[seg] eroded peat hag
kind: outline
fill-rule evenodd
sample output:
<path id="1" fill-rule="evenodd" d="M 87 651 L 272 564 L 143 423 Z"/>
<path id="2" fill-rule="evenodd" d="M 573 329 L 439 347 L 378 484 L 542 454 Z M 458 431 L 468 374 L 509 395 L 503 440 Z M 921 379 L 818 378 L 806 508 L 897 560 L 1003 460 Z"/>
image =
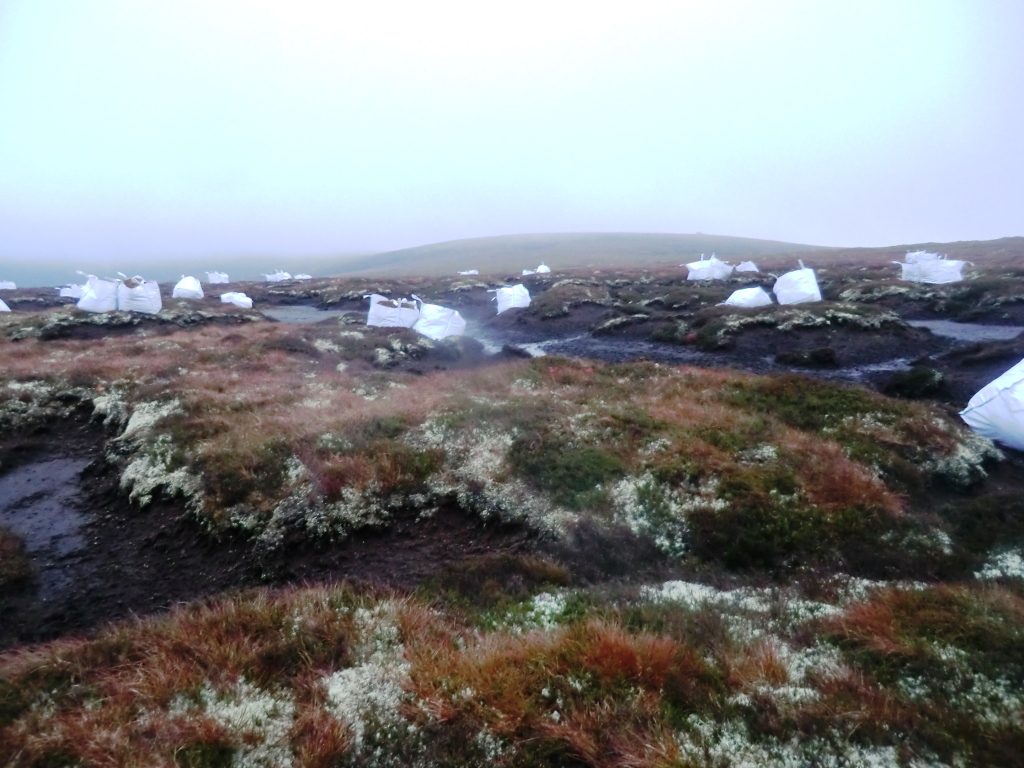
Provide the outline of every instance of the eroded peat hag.
<path id="1" fill-rule="evenodd" d="M 51 461 L 86 461 L 84 471 L 66 473 L 86 502 L 75 546 L 58 564 L 75 570 L 58 606 L 40 604 L 38 578 L 23 573 L 31 537 L 0 533 L 1 571 L 28 601 L 9 605 L 8 651 L 0 656 L 0 763 L 325 765 L 422 764 L 713 766 L 731 764 L 1006 765 L 1022 748 L 1024 536 L 1024 460 L 967 431 L 954 410 L 973 377 L 1012 354 L 1016 340 L 971 347 L 907 326 L 899 308 L 840 298 L 841 291 L 876 280 L 850 272 L 821 279 L 827 300 L 816 305 L 740 310 L 715 306 L 734 285 L 687 285 L 676 272 L 592 271 L 538 278 L 531 306 L 496 315 L 487 290 L 506 279 L 320 280 L 246 291 L 278 306 L 301 305 L 301 322 L 276 322 L 255 310 L 239 323 L 131 324 L 110 333 L 38 333 L 55 313 L 74 326 L 82 316 L 70 310 L 16 311 L 0 319 L 0 482 Z M 457 307 L 480 337 L 434 342 L 406 329 L 366 327 L 363 293 L 413 293 Z M 505 342 L 533 342 L 546 356 L 533 358 Z M 893 358 L 906 360 L 903 379 L 883 370 Z M 882 389 L 845 383 L 855 369 Z M 26 644 L 84 630 L 92 636 Z"/>

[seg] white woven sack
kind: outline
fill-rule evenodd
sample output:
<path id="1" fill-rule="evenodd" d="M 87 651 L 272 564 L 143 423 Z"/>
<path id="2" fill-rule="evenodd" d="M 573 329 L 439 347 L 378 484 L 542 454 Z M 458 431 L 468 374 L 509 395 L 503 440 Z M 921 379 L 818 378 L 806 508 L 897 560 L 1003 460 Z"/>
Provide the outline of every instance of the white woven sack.
<path id="1" fill-rule="evenodd" d="M 134 311 L 149 314 L 156 314 L 162 309 L 162 302 L 158 283 L 151 281 L 147 281 L 138 276 L 117 284 L 117 308 L 122 311 Z"/>
<path id="2" fill-rule="evenodd" d="M 528 290 L 524 285 L 518 285 L 508 286 L 496 289 L 497 313 L 500 314 L 509 309 L 521 307 L 528 307 L 532 301 Z"/>
<path id="3" fill-rule="evenodd" d="M 4 281 L 0 281 L 0 289 L 5 290 L 16 290 L 16 284 L 11 281 L 2 280 Z"/>
<path id="4" fill-rule="evenodd" d="M 755 273 L 760 271 L 759 270 L 755 263 L 751 261 L 745 261 L 736 266 L 735 269 L 736 272 L 751 272 Z"/>
<path id="5" fill-rule="evenodd" d="M 924 262 L 938 260 L 940 257 L 938 253 L 922 251 L 917 251 L 907 252 L 906 257 L 906 261 L 909 263 L 922 263 Z"/>
<path id="6" fill-rule="evenodd" d="M 2 300 L 0 300 L 0 312 L 9 312 L 11 311 L 8 305 Z"/>
<path id="7" fill-rule="evenodd" d="M 263 273 L 267 282 L 277 282 L 292 279 L 290 274 L 287 272 L 278 270 L 270 274 Z"/>
<path id="8" fill-rule="evenodd" d="M 304 273 L 300 273 L 293 276 L 295 280 L 307 280 L 312 279 L 312 275 Z"/>
<path id="9" fill-rule="evenodd" d="M 545 264 L 541 263 L 536 270 L 536 273 L 540 274 L 543 273 L 550 273 L 551 269 Z"/>
<path id="10" fill-rule="evenodd" d="M 424 303 L 417 296 L 412 297 L 420 302 L 419 311 L 419 318 L 413 327 L 414 330 L 434 340 L 440 340 L 447 337 L 461 335 L 465 329 L 466 322 L 457 311 L 438 305 Z"/>
<path id="11" fill-rule="evenodd" d="M 189 277 L 183 276 L 181 280 L 175 285 L 172 291 L 172 298 L 191 299 L 200 299 L 204 298 L 204 293 L 199 280 L 194 277 Z"/>
<path id="12" fill-rule="evenodd" d="M 772 304 L 772 300 L 769 294 L 761 287 L 748 288 L 736 290 L 721 304 L 726 305 L 750 308 L 764 306 Z"/>
<path id="13" fill-rule="evenodd" d="M 372 294 L 363 298 L 370 298 L 370 306 L 366 322 L 367 326 L 386 327 L 413 327 L 419 318 L 420 314 L 416 304 L 403 299 L 392 300 L 385 296 L 377 294 Z"/>
<path id="14" fill-rule="evenodd" d="M 475 269 L 471 269 L 469 270 L 459 271 L 458 274 L 464 276 L 474 275 L 478 275 L 479 271 Z"/>
<path id="15" fill-rule="evenodd" d="M 960 413 L 961 418 L 977 433 L 992 440 L 1019 451 L 1024 451 L 1024 360 L 1021 361 L 983 388 L 971 398 L 966 409 Z"/>
<path id="16" fill-rule="evenodd" d="M 689 270 L 687 280 L 703 280 L 724 279 L 729 277 L 733 269 L 733 267 L 725 262 L 717 259 L 713 254 L 709 260 L 700 259 L 700 261 L 686 264 Z"/>
<path id="17" fill-rule="evenodd" d="M 211 284 L 225 284 L 229 282 L 229 278 L 227 274 L 222 272 L 213 271 L 211 272 L 207 272 L 208 280 L 207 282 Z"/>
<path id="18" fill-rule="evenodd" d="M 112 281 L 102 280 L 94 276 L 89 275 L 81 297 L 77 303 L 78 308 L 88 312 L 100 313 L 117 310 L 117 290 L 118 284 Z"/>
<path id="19" fill-rule="evenodd" d="M 243 292 L 228 292 L 220 295 L 222 303 L 230 303 L 243 308 L 251 309 L 254 301 Z"/>
<path id="20" fill-rule="evenodd" d="M 816 302 L 821 300 L 821 295 L 813 269 L 804 267 L 801 261 L 801 268 L 784 274 L 777 279 L 773 287 L 774 292 L 780 305 Z"/>
<path id="21" fill-rule="evenodd" d="M 78 299 L 82 298 L 85 288 L 85 286 L 74 284 L 69 284 L 69 285 L 61 287 L 57 289 L 60 297 Z"/>

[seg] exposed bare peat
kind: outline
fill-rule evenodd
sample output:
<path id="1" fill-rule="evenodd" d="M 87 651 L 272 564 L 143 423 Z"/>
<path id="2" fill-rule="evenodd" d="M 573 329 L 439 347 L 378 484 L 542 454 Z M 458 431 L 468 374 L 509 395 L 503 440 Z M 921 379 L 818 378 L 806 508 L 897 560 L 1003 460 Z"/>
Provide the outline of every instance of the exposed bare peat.
<path id="1" fill-rule="evenodd" d="M 939 318 L 1024 326 L 1024 274 L 1008 265 L 979 266 L 963 284 L 905 288 L 883 264 L 836 264 L 820 271 L 823 303 L 749 310 L 715 306 L 737 287 L 772 283 L 765 274 L 716 284 L 687 283 L 677 270 L 585 270 L 526 278 L 533 305 L 495 317 L 488 290 L 519 278 L 337 279 L 240 287 L 256 300 L 256 311 L 221 308 L 214 296 L 198 302 L 167 301 L 160 316 L 88 316 L 32 291 L 19 291 L 0 329 L 0 644 L 0 763 L 15 765 L 249 765 L 938 766 L 1014 764 L 1024 747 L 1024 457 L 970 434 L 955 415 L 972 392 L 1024 355 L 1019 340 L 961 342 L 906 323 Z M 477 338 L 433 342 L 404 329 L 367 328 L 362 294 L 420 295 L 459 308 Z M 268 305 L 333 310 L 320 322 L 275 322 L 257 310 Z"/>

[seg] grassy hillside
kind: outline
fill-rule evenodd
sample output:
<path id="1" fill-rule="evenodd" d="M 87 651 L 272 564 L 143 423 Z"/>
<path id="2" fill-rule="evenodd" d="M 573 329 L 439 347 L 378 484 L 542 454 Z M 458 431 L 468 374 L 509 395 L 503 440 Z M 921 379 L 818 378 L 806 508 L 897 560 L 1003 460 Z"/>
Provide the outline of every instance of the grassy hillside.
<path id="1" fill-rule="evenodd" d="M 347 261 L 338 274 L 440 274 L 475 268 L 483 272 L 518 271 L 534 267 L 543 262 L 555 269 L 579 266 L 642 266 L 679 263 L 715 253 L 721 258 L 734 259 L 780 253 L 793 253 L 818 250 L 816 246 L 747 238 L 698 234 L 620 233 L 561 233 L 513 235 L 458 240 L 409 248 Z"/>
<path id="2" fill-rule="evenodd" d="M 810 266 L 858 266 L 867 267 L 888 265 L 893 261 L 902 260 L 908 251 L 923 250 L 939 253 L 949 258 L 975 262 L 978 266 L 1019 267 L 1024 265 L 1024 237 L 1008 237 L 992 240 L 958 241 L 949 243 L 929 242 L 869 248 L 828 248 L 804 250 L 793 249 L 788 253 L 765 254 L 758 263 L 769 268 L 788 265 L 797 259 L 802 259 Z"/>

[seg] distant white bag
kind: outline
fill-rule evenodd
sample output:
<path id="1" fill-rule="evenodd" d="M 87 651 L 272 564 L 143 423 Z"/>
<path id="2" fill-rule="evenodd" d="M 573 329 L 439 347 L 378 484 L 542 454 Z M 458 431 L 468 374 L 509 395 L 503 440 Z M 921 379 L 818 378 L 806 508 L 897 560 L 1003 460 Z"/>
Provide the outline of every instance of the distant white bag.
<path id="1" fill-rule="evenodd" d="M 543 273 L 550 273 L 551 269 L 545 264 L 541 263 L 536 270 L 536 273 L 540 274 Z"/>
<path id="2" fill-rule="evenodd" d="M 88 312 L 100 313 L 117 310 L 117 293 L 118 283 L 112 281 L 102 280 L 94 276 L 89 275 L 81 297 L 77 303 L 78 308 Z"/>
<path id="3" fill-rule="evenodd" d="M 525 269 L 523 270 L 522 271 L 522 276 L 527 276 L 536 274 L 536 270 L 533 270 Z"/>
<path id="4" fill-rule="evenodd" d="M 306 280 L 313 279 L 311 275 L 303 273 L 295 274 L 293 279 L 298 280 Z"/>
<path id="5" fill-rule="evenodd" d="M 229 278 L 227 274 L 222 272 L 213 271 L 211 272 L 207 272 L 208 279 L 208 283 L 213 284 L 225 284 L 229 282 Z"/>
<path id="6" fill-rule="evenodd" d="M 777 279 L 773 287 L 774 292 L 780 305 L 816 302 L 821 300 L 821 295 L 813 269 L 804 267 L 801 260 L 801 268 L 784 274 Z"/>
<path id="7" fill-rule="evenodd" d="M 424 303 L 418 296 L 412 296 L 420 303 L 419 310 L 419 318 L 413 327 L 414 330 L 434 340 L 440 340 L 447 337 L 461 335 L 465 329 L 466 322 L 457 311 L 438 305 Z"/>
<path id="8" fill-rule="evenodd" d="M 133 311 L 150 314 L 157 314 L 163 306 L 158 283 L 151 281 L 147 281 L 137 276 L 117 284 L 117 308 L 122 311 Z"/>
<path id="9" fill-rule="evenodd" d="M 938 255 L 921 251 L 908 253 L 906 262 L 893 262 L 901 266 L 901 279 L 907 281 L 934 284 L 942 284 L 962 281 L 962 268 L 968 262 L 942 259 Z"/>
<path id="10" fill-rule="evenodd" d="M 61 287 L 57 289 L 60 297 L 79 299 L 84 295 L 85 286 L 74 284 L 69 284 L 69 285 Z"/>
<path id="11" fill-rule="evenodd" d="M 772 300 L 769 294 L 761 287 L 748 288 L 736 290 L 721 304 L 726 305 L 750 308 L 764 306 L 772 304 Z"/>
<path id="12" fill-rule="evenodd" d="M 386 327 L 403 327 L 410 328 L 415 325 L 420 316 L 420 312 L 415 303 L 403 299 L 391 300 L 387 297 L 377 294 L 372 294 L 363 298 L 370 298 L 370 306 L 366 322 L 367 326 Z"/>
<path id="13" fill-rule="evenodd" d="M 200 299 L 204 298 L 204 292 L 198 279 L 194 277 L 189 277 L 183 276 L 181 280 L 175 285 L 172 291 L 172 298 L 195 299 Z"/>
<path id="14" fill-rule="evenodd" d="M 701 261 L 685 264 L 689 270 L 687 280 L 702 280 L 725 279 L 731 275 L 733 267 L 725 262 L 717 259 L 713 254 L 711 258 L 705 261 L 702 254 Z"/>
<path id="15" fill-rule="evenodd" d="M 220 295 L 222 303 L 230 303 L 243 308 L 251 309 L 254 301 L 243 292 L 228 292 Z"/>
<path id="16" fill-rule="evenodd" d="M 966 409 L 960 413 L 961 417 L 976 433 L 1014 449 L 1024 451 L 1024 359 L 984 387 L 971 398 Z"/>
<path id="17" fill-rule="evenodd" d="M 284 271 L 278 270 L 276 272 L 269 274 L 264 273 L 264 276 L 268 282 L 277 282 L 292 279 L 290 274 Z"/>
<path id="18" fill-rule="evenodd" d="M 469 269 L 471 270 L 459 271 L 458 274 L 465 276 L 473 275 L 477 275 L 479 274 L 478 270 L 474 269 Z"/>
<path id="19" fill-rule="evenodd" d="M 16 284 L 13 282 L 4 280 L 0 282 L 0 289 L 5 290 L 16 290 Z"/>
<path id="20" fill-rule="evenodd" d="M 754 262 L 750 261 L 745 261 L 736 266 L 735 269 L 736 272 L 759 272 L 759 270 Z"/>
<path id="21" fill-rule="evenodd" d="M 9 312 L 11 311 L 8 305 L 2 300 L 0 300 L 0 312 Z"/>
<path id="22" fill-rule="evenodd" d="M 497 313 L 500 314 L 508 309 L 520 307 L 528 307 L 532 301 L 528 290 L 523 284 L 508 286 L 496 289 Z"/>

